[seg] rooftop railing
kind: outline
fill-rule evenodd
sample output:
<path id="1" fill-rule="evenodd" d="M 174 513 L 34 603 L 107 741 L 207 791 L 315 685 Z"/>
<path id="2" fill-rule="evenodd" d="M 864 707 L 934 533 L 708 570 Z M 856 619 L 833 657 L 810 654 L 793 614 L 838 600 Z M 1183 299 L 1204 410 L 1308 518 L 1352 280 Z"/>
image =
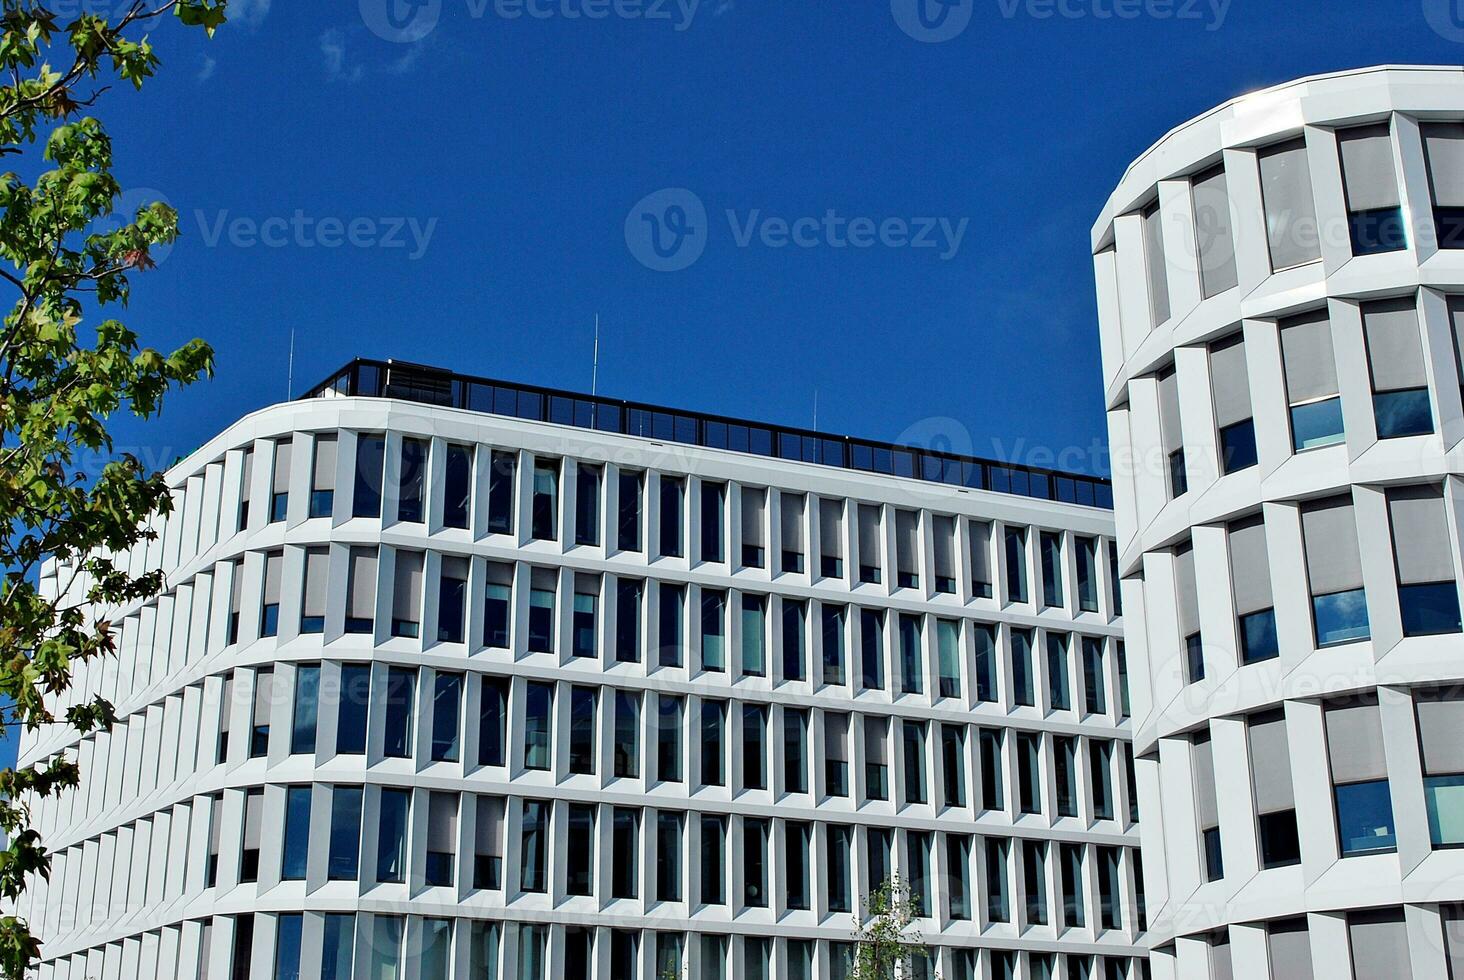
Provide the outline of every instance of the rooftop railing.
<path id="1" fill-rule="evenodd" d="M 536 386 L 463 375 L 441 369 L 391 360 L 356 359 L 305 394 L 304 398 L 339 396 L 385 397 L 522 419 L 861 471 L 1107 509 L 1112 509 L 1112 488 L 1109 480 L 913 447 L 566 392 Z"/>

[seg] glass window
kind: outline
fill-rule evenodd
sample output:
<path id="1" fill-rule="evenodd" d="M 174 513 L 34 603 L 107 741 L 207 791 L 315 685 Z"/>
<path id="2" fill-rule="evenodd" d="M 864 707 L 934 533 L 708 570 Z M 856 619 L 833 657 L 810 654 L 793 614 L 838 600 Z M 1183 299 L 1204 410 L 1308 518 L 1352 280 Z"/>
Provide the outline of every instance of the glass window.
<path id="1" fill-rule="evenodd" d="M 1337 497 L 1303 506 L 1301 513 L 1308 573 L 1313 605 L 1315 637 L 1318 648 L 1367 639 L 1371 634 L 1353 506 L 1349 497 Z"/>
<path id="2" fill-rule="evenodd" d="M 641 696 L 627 691 L 617 690 L 615 694 L 615 712 L 614 777 L 619 778 L 640 778 L 640 752 L 639 748 Z"/>
<path id="3" fill-rule="evenodd" d="M 1464 846 L 1464 760 L 1458 752 L 1464 730 L 1464 695 L 1452 690 L 1420 690 L 1415 693 L 1417 720 L 1422 752 L 1425 801 L 1433 846 L 1437 848 Z"/>
<path id="4" fill-rule="evenodd" d="M 554 573 L 544 569 L 535 569 L 535 581 L 530 593 L 528 648 L 530 652 L 552 653 L 554 648 L 555 594 L 552 579 Z M 547 576 L 538 575 L 539 572 L 548 572 Z"/>
<path id="5" fill-rule="evenodd" d="M 378 837 L 376 880 L 380 882 L 405 882 L 406 850 L 411 793 L 408 789 L 381 789 Z"/>
<path id="6" fill-rule="evenodd" d="M 1019 806 L 1023 814 L 1035 814 L 1041 812 L 1041 780 L 1040 763 L 1042 736 L 1030 733 L 1019 733 L 1017 738 L 1018 788 Z"/>
<path id="7" fill-rule="evenodd" d="M 743 818 L 744 894 L 744 904 L 750 907 L 764 908 L 768 906 L 767 873 L 769 823 L 766 819 Z"/>
<path id="8" fill-rule="evenodd" d="M 683 665 L 683 650 L 685 643 L 684 614 L 686 587 L 662 581 L 659 586 L 658 607 L 658 630 L 659 664 L 664 667 L 679 667 Z"/>
<path id="9" fill-rule="evenodd" d="M 417 638 L 420 634 L 424 557 L 422 552 L 396 551 L 391 633 L 394 637 Z"/>
<path id="10" fill-rule="evenodd" d="M 595 740 L 597 705 L 597 697 L 595 688 L 574 686 L 571 690 L 570 768 L 571 774 L 593 774 L 595 770 Z"/>
<path id="11" fill-rule="evenodd" d="M 742 738 L 743 783 L 745 789 L 766 790 L 766 747 L 767 707 L 745 703 L 743 707 Z"/>
<path id="12" fill-rule="evenodd" d="M 640 663 L 641 659 L 641 622 L 644 581 L 619 578 L 617 582 L 616 632 L 616 662 Z"/>
<path id="13" fill-rule="evenodd" d="M 1390 124 L 1384 123 L 1341 130 L 1337 133 L 1353 254 L 1361 256 L 1401 250 L 1407 247 L 1407 237 L 1394 164 Z"/>
<path id="14" fill-rule="evenodd" d="M 785 599 L 781 599 L 782 621 L 782 676 L 785 681 L 801 681 L 806 679 L 805 635 L 806 603 Z"/>
<path id="15" fill-rule="evenodd" d="M 341 755 L 353 755 L 364 754 L 366 747 L 368 706 L 370 702 L 370 680 L 371 668 L 367 665 L 342 665 L 341 670 L 341 690 L 338 710 L 336 752 Z"/>
<path id="16" fill-rule="evenodd" d="M 847 611 L 845 607 L 821 604 L 820 609 L 822 621 L 822 667 L 823 684 L 841 686 L 846 683 L 845 658 L 845 623 Z"/>
<path id="17" fill-rule="evenodd" d="M 1424 435 L 1434 432 L 1431 403 L 1419 321 L 1414 296 L 1364 304 L 1361 308 L 1372 382 L 1376 429 L 1379 439 Z"/>
<path id="18" fill-rule="evenodd" d="M 567 873 L 567 894 L 574 896 L 590 896 L 593 892 L 593 878 L 595 862 L 595 820 L 596 808 L 591 805 L 570 804 L 568 808 Z"/>
<path id="19" fill-rule="evenodd" d="M 1002 766 L 1002 734 L 1000 730 L 981 728 L 979 732 L 979 745 L 981 756 L 982 803 L 984 810 L 997 811 L 1004 810 Z"/>
<path id="20" fill-rule="evenodd" d="M 944 802 L 947 807 L 965 807 L 965 726 L 948 724 L 942 724 L 940 728 L 941 734 L 941 751 L 942 779 Z"/>
<path id="21" fill-rule="evenodd" d="M 1044 605 L 1048 607 L 1061 607 L 1064 602 L 1064 594 L 1062 576 L 1062 537 L 1060 533 L 1042 532 L 1040 536 Z"/>
<path id="22" fill-rule="evenodd" d="M 618 523 L 617 546 L 620 551 L 636 552 L 641 550 L 640 529 L 642 473 L 621 471 L 618 477 Z"/>
<path id="23" fill-rule="evenodd" d="M 684 483 L 679 480 L 663 475 L 658 478 L 660 495 L 659 532 L 659 552 L 662 556 L 679 557 L 683 555 L 683 517 Z"/>
<path id="24" fill-rule="evenodd" d="M 724 763 L 725 752 L 724 737 L 726 714 L 726 703 L 719 701 L 703 700 L 701 704 L 701 737 L 700 741 L 701 783 L 705 786 L 721 786 L 725 784 Z"/>
<path id="25" fill-rule="evenodd" d="M 311 786 L 288 786 L 286 795 L 284 838 L 281 880 L 305 880 L 309 850 L 310 828 Z"/>
<path id="26" fill-rule="evenodd" d="M 682 782 L 682 764 L 681 735 L 685 703 L 681 697 L 659 694 L 657 698 L 658 711 L 657 718 L 657 778 L 663 782 Z"/>
<path id="27" fill-rule="evenodd" d="M 1434 221 L 1439 247 L 1446 249 L 1464 248 L 1464 182 L 1459 175 L 1464 174 L 1464 124 L 1456 122 L 1424 123 L 1421 127 L 1432 194 Z"/>
<path id="28" fill-rule="evenodd" d="M 742 594 L 741 599 L 741 672 L 746 675 L 766 676 L 766 598 L 761 596 Z"/>
<path id="29" fill-rule="evenodd" d="M 1068 638 L 1066 634 L 1048 632 L 1046 636 L 1048 667 L 1049 699 L 1052 711 L 1071 710 Z"/>
<path id="30" fill-rule="evenodd" d="M 1032 646 L 1033 638 L 1031 630 L 1013 629 L 1010 633 L 1011 670 L 1012 674 L 1014 703 L 1019 706 L 1035 706 L 1035 680 L 1032 659 Z"/>
<path id="31" fill-rule="evenodd" d="M 329 550 L 325 548 L 310 548 L 306 550 L 304 588 L 301 607 L 300 634 L 319 634 L 324 632 L 326 607 L 329 581 Z"/>
<path id="32" fill-rule="evenodd" d="M 416 439 L 403 439 L 400 450 L 400 468 L 398 474 L 398 521 L 404 523 L 422 523 L 424 519 L 424 492 L 428 452 L 428 442 Z"/>
<path id="33" fill-rule="evenodd" d="M 656 900 L 664 902 L 680 902 L 682 897 L 682 817 L 681 813 L 661 811 L 657 814 L 656 829 Z"/>
<path id="34" fill-rule="evenodd" d="M 523 806 L 521 859 L 521 889 L 526 892 L 543 892 L 547 890 L 547 849 L 550 843 L 548 838 L 549 822 L 549 804 L 541 801 L 525 800 Z"/>
<path id="35" fill-rule="evenodd" d="M 600 499 L 602 475 L 599 468 L 580 463 L 576 468 L 576 519 L 575 540 L 577 544 L 596 545 L 600 544 Z"/>
<path id="36" fill-rule="evenodd" d="M 861 685 L 864 690 L 884 690 L 884 614 L 882 610 L 860 609 Z"/>
<path id="37" fill-rule="evenodd" d="M 1233 231 L 1226 175 L 1223 164 L 1196 176 L 1191 183 L 1194 221 L 1203 297 L 1208 299 L 1235 287 L 1238 282 Z"/>
<path id="38" fill-rule="evenodd" d="M 725 644 L 726 616 L 725 610 L 726 598 L 725 592 L 703 589 L 701 593 L 702 659 L 702 670 L 712 672 L 721 672 L 726 670 Z"/>
<path id="39" fill-rule="evenodd" d="M 1452 547 L 1445 498 L 1441 486 L 1390 487 L 1387 496 L 1397 573 L 1400 612 L 1405 637 L 1461 632 L 1461 621 Z"/>
<path id="40" fill-rule="evenodd" d="M 638 896 L 639 862 L 639 825 L 640 811 L 628 808 L 614 807 L 612 815 L 612 843 L 611 894 L 613 898 L 633 899 Z"/>
<path id="41" fill-rule="evenodd" d="M 413 718 L 415 702 L 416 669 L 392 667 L 387 670 L 384 735 L 384 755 L 389 758 L 409 758 L 412 754 L 413 730 Z"/>
<path id="42" fill-rule="evenodd" d="M 510 643 L 510 626 L 512 603 L 512 565 L 490 562 L 488 566 L 488 580 L 486 584 L 483 644 L 492 648 L 507 648 Z"/>
<path id="43" fill-rule="evenodd" d="M 467 529 L 470 525 L 472 481 L 472 449 L 464 446 L 452 445 L 447 447 L 444 478 L 444 502 L 443 523 L 446 528 Z"/>
<path id="44" fill-rule="evenodd" d="M 524 749 L 524 768 L 531 770 L 548 770 L 551 764 L 552 752 L 552 722 L 553 684 L 531 682 L 526 685 Z"/>
<path id="45" fill-rule="evenodd" d="M 354 956 L 355 914 L 349 913 L 327 913 L 324 917 L 322 948 L 321 980 L 351 980 Z"/>
<path id="46" fill-rule="evenodd" d="M 1156 200 L 1141 212 L 1144 240 L 1145 264 L 1152 322 L 1156 326 L 1168 321 L 1171 315 L 1170 299 L 1163 236 L 1161 206 Z"/>
<path id="47" fill-rule="evenodd" d="M 701 559 L 705 562 L 720 563 L 726 560 L 724 546 L 725 535 L 724 524 L 726 486 L 722 484 L 708 483 L 703 482 L 701 486 Z"/>
<path id="48" fill-rule="evenodd" d="M 1290 318 L 1279 323 L 1294 450 L 1298 452 L 1342 443 L 1345 438 L 1331 327 L 1326 309 Z"/>
<path id="49" fill-rule="evenodd" d="M 438 623 L 437 641 L 447 643 L 460 643 L 464 641 L 468 569 L 467 559 L 456 557 L 445 557 L 441 560 L 439 580 Z"/>
<path id="50" fill-rule="evenodd" d="M 514 525 L 514 507 L 517 466 L 516 453 L 494 451 L 491 457 L 489 476 L 488 529 L 490 533 L 512 534 Z"/>
<path id="51" fill-rule="evenodd" d="M 1319 234 L 1305 141 L 1299 138 L 1261 151 L 1258 156 L 1272 270 L 1280 271 L 1314 261 L 1321 257 Z"/>
<path id="52" fill-rule="evenodd" d="M 531 536 L 536 540 L 558 540 L 559 461 L 536 459 L 534 467 L 532 505 Z"/>
<path id="53" fill-rule="evenodd" d="M 327 870 L 329 880 L 356 880 L 359 872 L 360 844 L 363 790 L 359 787 L 335 786 L 331 793 L 331 818 Z"/>
<path id="54" fill-rule="evenodd" d="M 309 518 L 332 517 L 338 453 L 338 438 L 333 434 L 318 434 L 313 441 L 312 486 L 309 508 Z"/>
<path id="55" fill-rule="evenodd" d="M 1005 549 L 1007 594 L 1008 603 L 1024 603 L 1028 602 L 1027 585 L 1026 529 L 1021 527 L 1007 526 L 1004 533 Z"/>
<path id="56" fill-rule="evenodd" d="M 725 817 L 703 814 L 700 818 L 700 849 L 701 903 L 708 905 L 726 905 L 726 896 L 725 888 L 726 878 L 725 852 L 727 823 Z"/>
<path id="57" fill-rule="evenodd" d="M 478 761 L 480 766 L 505 766 L 506 760 L 508 684 L 504 680 L 484 676 L 481 680 L 478 740 Z"/>
<path id="58" fill-rule="evenodd" d="M 354 481 L 352 517 L 380 518 L 385 456 L 385 438 L 379 435 L 361 435 L 357 440 Z"/>
<path id="59" fill-rule="evenodd" d="M 316 664 L 298 666 L 295 675 L 293 718 L 291 738 L 291 754 L 313 754 L 316 749 L 316 740 L 320 676 L 320 666 Z"/>
<path id="60" fill-rule="evenodd" d="M 574 598 L 572 640 L 572 657 L 594 659 L 597 655 L 597 628 L 598 584 L 592 577 L 578 575 Z"/>
<path id="61" fill-rule="evenodd" d="M 1396 839 L 1378 706 L 1375 699 L 1362 698 L 1327 706 L 1325 717 L 1341 855 L 1345 857 L 1396 849 Z"/>
<path id="62" fill-rule="evenodd" d="M 905 803 L 915 805 L 928 802 L 925 773 L 925 753 L 926 731 L 925 724 L 920 722 L 904 721 L 901 726 L 902 730 L 901 746 L 904 771 L 904 787 Z"/>
<path id="63" fill-rule="evenodd" d="M 460 750 L 460 734 L 462 675 L 453 673 L 437 673 L 435 677 L 433 708 L 433 726 L 431 756 L 433 761 L 458 761 Z"/>

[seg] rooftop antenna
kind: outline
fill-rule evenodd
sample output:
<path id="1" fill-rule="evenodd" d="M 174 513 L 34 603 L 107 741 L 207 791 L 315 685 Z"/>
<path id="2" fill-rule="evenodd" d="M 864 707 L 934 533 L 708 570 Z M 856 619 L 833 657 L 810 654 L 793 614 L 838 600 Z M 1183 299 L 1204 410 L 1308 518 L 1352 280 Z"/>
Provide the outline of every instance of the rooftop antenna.
<path id="1" fill-rule="evenodd" d="M 592 367 L 592 396 L 597 395 L 597 387 L 599 352 L 600 320 L 598 312 L 595 316 L 594 343 L 594 347 Z"/>
<path id="2" fill-rule="evenodd" d="M 818 429 L 818 410 L 819 392 L 818 388 L 815 387 L 813 403 L 813 423 L 812 427 L 816 432 Z"/>
<path id="3" fill-rule="evenodd" d="M 295 339 L 295 329 L 291 328 L 287 377 L 287 400 L 292 400 L 293 396 L 293 371 Z"/>

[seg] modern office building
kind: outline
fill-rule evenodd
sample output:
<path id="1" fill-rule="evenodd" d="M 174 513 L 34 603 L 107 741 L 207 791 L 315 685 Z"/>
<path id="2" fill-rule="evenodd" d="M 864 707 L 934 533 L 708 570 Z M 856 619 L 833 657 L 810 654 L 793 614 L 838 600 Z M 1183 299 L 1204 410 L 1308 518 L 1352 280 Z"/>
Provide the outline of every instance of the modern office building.
<path id="1" fill-rule="evenodd" d="M 104 693 L 118 709 L 114 730 L 81 738 L 59 726 L 22 739 L 25 763 L 66 753 L 81 762 L 82 789 L 37 809 L 55 867 L 21 907 L 44 941 L 43 978 L 538 980 L 841 980 L 864 896 L 898 873 L 924 911 L 917 925 L 937 959 L 916 961 L 912 976 L 967 980 L 1139 980 L 1144 913 L 1109 487 L 1099 481 L 911 449 L 469 378 L 398 363 L 357 361 L 304 398 L 247 415 L 168 471 L 176 508 L 126 565 L 166 573 L 166 593 L 150 602 L 109 611 L 119 655 L 82 671 L 74 698 Z M 48 588 L 77 592 L 70 568 L 50 566 Z M 1178 873 L 1161 848 L 1158 881 Z M 1460 415 L 1457 385 L 1441 413 Z"/>
<path id="2" fill-rule="evenodd" d="M 1160 980 L 1464 977 L 1464 655 L 1459 596 L 1464 460 L 1459 331 L 1464 325 L 1464 68 L 1374 68 L 1306 79 L 1240 98 L 1173 130 L 1130 166 L 1093 230 L 1107 403 L 1115 462 L 1116 522 L 1127 627 L 1153 975 Z"/>

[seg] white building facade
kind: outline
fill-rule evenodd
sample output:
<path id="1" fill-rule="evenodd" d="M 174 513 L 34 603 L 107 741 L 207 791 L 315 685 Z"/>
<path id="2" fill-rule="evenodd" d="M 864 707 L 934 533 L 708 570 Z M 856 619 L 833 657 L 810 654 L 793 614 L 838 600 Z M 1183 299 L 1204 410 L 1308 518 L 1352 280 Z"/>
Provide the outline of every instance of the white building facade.
<path id="1" fill-rule="evenodd" d="M 1122 586 L 1125 601 L 1153 974 L 1158 979 L 1463 977 L 1464 877 L 1464 704 L 1459 582 L 1464 463 L 1459 331 L 1464 325 L 1464 69 L 1373 68 L 1303 80 L 1240 98 L 1175 129 L 1130 166 L 1093 230 Z"/>
<path id="2" fill-rule="evenodd" d="M 246 416 L 169 471 L 176 507 L 128 567 L 166 572 L 166 593 L 149 603 L 105 612 L 118 634 L 118 656 L 83 669 L 73 698 L 104 694 L 117 706 L 117 726 L 82 739 L 60 726 L 22 738 L 22 763 L 66 753 L 81 763 L 82 789 L 36 808 L 55 866 L 20 908 L 44 941 L 45 980 L 97 977 L 582 980 L 841 980 L 859 907 L 877 884 L 898 873 L 924 910 L 917 924 L 934 958 L 914 961 L 910 975 L 958 980 L 1139 980 L 1144 902 L 1108 486 L 1099 482 L 925 452 L 472 379 L 399 364 L 357 361 L 309 397 Z M 49 568 L 48 587 L 76 594 L 67 568 Z M 1174 874 L 1161 853 L 1154 881 Z"/>

